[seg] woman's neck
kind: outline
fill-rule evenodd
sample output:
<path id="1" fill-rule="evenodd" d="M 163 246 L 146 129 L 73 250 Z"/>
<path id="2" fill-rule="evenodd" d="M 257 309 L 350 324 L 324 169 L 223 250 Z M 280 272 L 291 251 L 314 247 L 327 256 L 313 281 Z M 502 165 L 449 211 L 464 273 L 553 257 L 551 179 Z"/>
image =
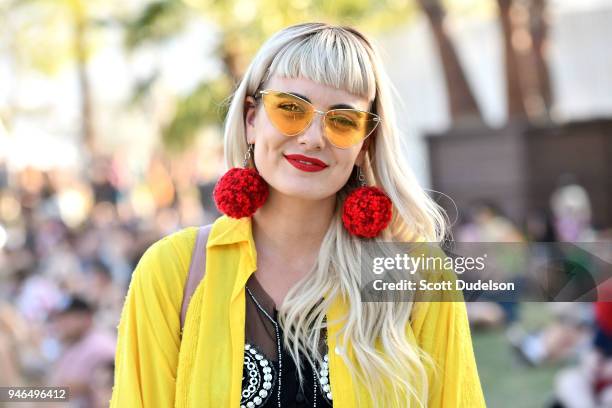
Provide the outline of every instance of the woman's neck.
<path id="1" fill-rule="evenodd" d="M 252 228 L 257 254 L 257 268 L 256 275 L 259 282 L 275 300 L 278 305 L 287 290 L 308 273 L 315 264 L 322 242 L 329 226 L 334 212 L 335 202 L 335 196 L 325 200 L 311 201 L 285 196 L 271 192 L 266 204 L 253 216 Z"/>
<path id="2" fill-rule="evenodd" d="M 318 249 L 329 227 L 334 212 L 335 202 L 335 197 L 315 201 L 285 196 L 271 191 L 266 203 L 253 217 L 253 234 L 258 252 L 261 247 L 263 253 L 271 253 L 272 251 L 278 255 L 292 257 Z"/>

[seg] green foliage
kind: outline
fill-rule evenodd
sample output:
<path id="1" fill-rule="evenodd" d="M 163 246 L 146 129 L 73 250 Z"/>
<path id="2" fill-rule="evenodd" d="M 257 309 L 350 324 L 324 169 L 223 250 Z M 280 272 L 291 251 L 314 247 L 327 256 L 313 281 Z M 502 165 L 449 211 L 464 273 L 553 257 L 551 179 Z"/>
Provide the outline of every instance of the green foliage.
<path id="1" fill-rule="evenodd" d="M 171 0 L 156 0 L 146 6 L 137 18 L 125 25 L 126 31 L 125 44 L 130 51 L 144 44 L 162 42 L 181 32 L 187 21 L 197 16 L 214 23 L 220 32 L 216 55 L 224 65 L 224 75 L 216 81 L 207 81 L 199 85 L 188 95 L 178 100 L 174 117 L 162 131 L 162 142 L 173 151 L 188 147 L 200 128 L 207 125 L 221 124 L 226 111 L 219 106 L 230 93 L 232 83 L 239 80 L 249 61 L 264 41 L 274 33 L 286 26 L 308 21 L 321 21 L 335 24 L 355 26 L 368 33 L 378 33 L 383 32 L 409 20 L 418 10 L 412 0 L 338 0 L 334 1 L 320 0 Z M 142 86 L 137 97 L 144 95 Z"/>
<path id="2" fill-rule="evenodd" d="M 62 68 L 75 62 L 75 43 L 77 32 L 75 28 L 77 24 L 89 25 L 90 9 L 98 0 L 87 2 L 80 0 L 23 0 L 10 3 L 5 10 L 8 21 L 6 35 L 10 37 L 16 63 L 21 67 L 34 70 L 49 75 L 57 74 Z M 81 33 L 84 37 L 86 58 L 92 55 L 100 48 L 100 39 L 95 31 L 88 30 L 87 35 Z"/>
<path id="3" fill-rule="evenodd" d="M 265 40 L 277 31 L 289 25 L 311 21 L 318 21 L 343 25 L 353 25 L 366 32 L 373 33 L 384 32 L 410 20 L 418 10 L 413 0 L 338 0 L 334 1 L 320 0 L 293 0 L 289 1 L 267 0 L 232 0 L 228 1 L 192 0 L 183 1 L 220 27 L 222 36 L 232 40 L 226 42 L 230 44 L 247 58 L 252 56 Z"/>
<path id="4" fill-rule="evenodd" d="M 199 85 L 192 93 L 182 99 L 177 103 L 175 115 L 168 125 L 163 128 L 162 135 L 162 139 L 166 147 L 174 151 L 179 151 L 189 147 L 195 138 L 199 129 L 206 125 L 215 124 L 221 124 L 227 112 L 227 98 L 231 91 L 231 85 L 225 78 L 221 78 L 215 81 L 204 82 Z"/>
<path id="5" fill-rule="evenodd" d="M 125 45 L 128 50 L 132 50 L 146 43 L 154 43 L 163 41 L 174 36 L 182 31 L 187 16 L 186 13 L 188 11 L 180 1 L 174 0 L 160 0 L 145 6 L 142 12 L 134 19 L 125 23 Z"/>

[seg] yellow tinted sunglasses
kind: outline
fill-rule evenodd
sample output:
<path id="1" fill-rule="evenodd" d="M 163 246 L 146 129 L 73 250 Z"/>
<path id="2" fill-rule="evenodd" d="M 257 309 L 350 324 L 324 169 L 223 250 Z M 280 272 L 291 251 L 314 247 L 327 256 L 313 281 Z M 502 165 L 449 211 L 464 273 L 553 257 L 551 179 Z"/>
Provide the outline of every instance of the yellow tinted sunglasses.
<path id="1" fill-rule="evenodd" d="M 323 133 L 333 146 L 343 149 L 350 148 L 364 140 L 373 132 L 381 121 L 379 116 L 373 113 L 352 109 L 333 109 L 325 112 L 315 109 L 311 103 L 295 95 L 289 93 L 271 90 L 262 90 L 257 96 L 261 95 L 266 112 L 272 124 L 283 134 L 290 137 L 296 136 L 306 130 L 312 122 L 316 114 L 323 114 Z"/>

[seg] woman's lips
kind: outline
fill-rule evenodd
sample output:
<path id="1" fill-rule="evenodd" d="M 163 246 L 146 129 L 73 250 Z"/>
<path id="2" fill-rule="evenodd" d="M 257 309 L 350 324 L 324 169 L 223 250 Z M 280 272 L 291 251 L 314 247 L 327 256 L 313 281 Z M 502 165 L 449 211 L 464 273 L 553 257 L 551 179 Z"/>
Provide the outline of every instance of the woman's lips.
<path id="1" fill-rule="evenodd" d="M 301 155 L 286 155 L 284 156 L 291 165 L 300 170 L 308 172 L 316 172 L 324 170 L 327 166 L 325 163 L 318 159 L 305 156 Z"/>

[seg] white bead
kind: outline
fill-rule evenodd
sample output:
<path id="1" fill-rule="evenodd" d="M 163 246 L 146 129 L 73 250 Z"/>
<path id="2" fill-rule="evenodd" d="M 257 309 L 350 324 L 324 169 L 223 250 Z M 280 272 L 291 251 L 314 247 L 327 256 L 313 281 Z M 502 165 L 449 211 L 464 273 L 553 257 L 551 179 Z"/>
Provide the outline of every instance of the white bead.
<path id="1" fill-rule="evenodd" d="M 327 377 L 329 373 L 327 369 L 322 369 L 320 372 L 320 376 L 325 377 Z"/>
<path id="2" fill-rule="evenodd" d="M 325 362 L 328 362 L 329 360 L 328 354 L 326 354 L 323 358 Z"/>
<path id="3" fill-rule="evenodd" d="M 262 360 L 263 358 L 264 357 L 260 354 L 256 354 L 258 355 L 255 355 L 255 358 L 258 360 Z"/>
<path id="4" fill-rule="evenodd" d="M 263 389 L 259 391 L 259 396 L 262 398 L 266 398 L 268 394 L 269 393 L 265 390 Z"/>
<path id="5" fill-rule="evenodd" d="M 264 382 L 263 387 L 266 390 L 270 390 L 271 386 L 271 383 L 269 382 Z"/>
<path id="6" fill-rule="evenodd" d="M 264 374 L 268 374 L 271 373 L 271 368 L 269 367 L 264 367 L 263 370 Z"/>
<path id="7" fill-rule="evenodd" d="M 327 384 L 328 382 L 328 381 L 327 377 L 323 377 L 320 379 L 320 383 L 323 384 Z"/>
<path id="8" fill-rule="evenodd" d="M 262 399 L 260 397 L 256 396 L 253 401 L 254 401 L 256 405 L 261 405 L 262 401 Z"/>
<path id="9" fill-rule="evenodd" d="M 264 381 L 271 381 L 272 379 L 272 375 L 270 374 L 265 374 L 264 377 Z"/>
<path id="10" fill-rule="evenodd" d="M 249 349 L 249 352 L 252 354 L 257 354 L 257 351 L 254 349 Z"/>
<path id="11" fill-rule="evenodd" d="M 250 345 L 249 344 L 245 344 L 245 350 L 249 350 L 250 349 Z"/>
<path id="12" fill-rule="evenodd" d="M 322 387 L 322 388 L 324 392 L 328 392 L 330 391 L 330 387 L 329 384 L 324 384 Z"/>
<path id="13" fill-rule="evenodd" d="M 240 405 L 240 408 L 246 408 L 246 406 L 244 405 Z"/>
<path id="14" fill-rule="evenodd" d="M 322 364 L 322 369 L 323 369 L 327 370 L 328 368 L 328 363 L 324 362 Z"/>
<path id="15" fill-rule="evenodd" d="M 268 366 L 268 361 L 266 360 L 262 360 L 261 359 L 260 364 L 262 367 Z"/>
<path id="16" fill-rule="evenodd" d="M 254 408 L 255 406 L 256 405 L 252 402 L 247 402 L 247 408 Z"/>
<path id="17" fill-rule="evenodd" d="M 328 399 L 331 400 L 332 400 L 332 394 L 328 392 L 327 394 L 326 394 Z"/>

